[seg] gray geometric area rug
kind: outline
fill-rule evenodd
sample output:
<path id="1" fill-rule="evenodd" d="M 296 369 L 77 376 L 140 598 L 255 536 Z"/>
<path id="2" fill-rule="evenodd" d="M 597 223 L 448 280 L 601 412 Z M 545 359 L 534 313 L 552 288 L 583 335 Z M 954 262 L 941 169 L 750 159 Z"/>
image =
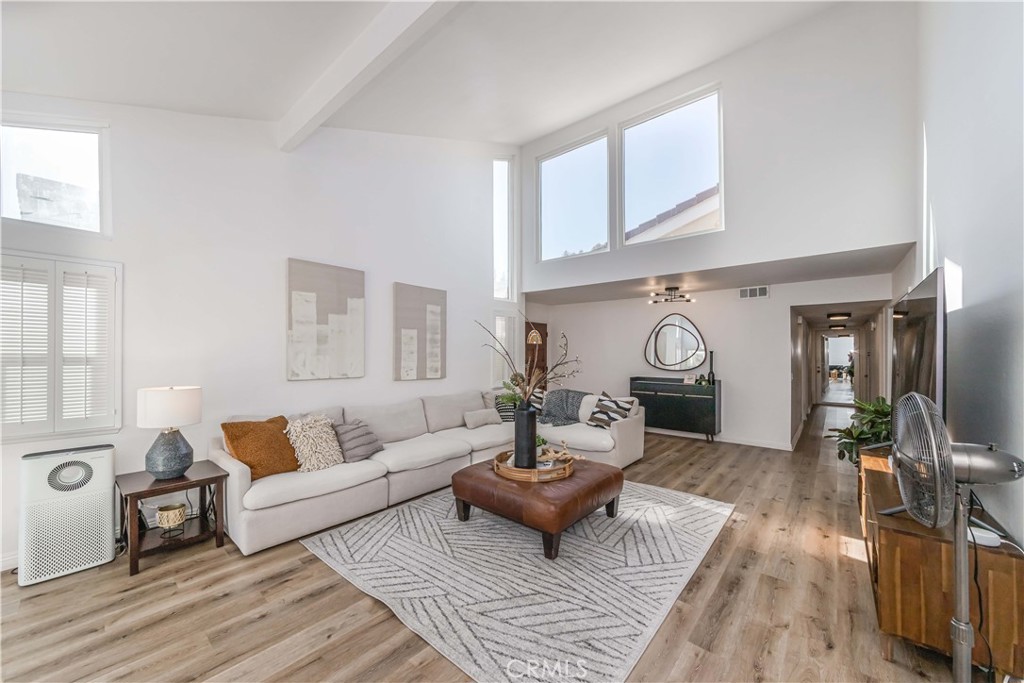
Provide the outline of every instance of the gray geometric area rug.
<path id="1" fill-rule="evenodd" d="M 404 624 L 476 681 L 622 681 L 628 676 L 731 514 L 733 506 L 694 495 L 626 481 L 620 498 L 617 518 L 608 518 L 603 507 L 563 532 L 557 560 L 544 559 L 540 532 L 473 507 L 469 521 L 458 522 L 450 488 L 350 523 L 303 541 L 306 547 L 356 587 L 386 604 Z"/>

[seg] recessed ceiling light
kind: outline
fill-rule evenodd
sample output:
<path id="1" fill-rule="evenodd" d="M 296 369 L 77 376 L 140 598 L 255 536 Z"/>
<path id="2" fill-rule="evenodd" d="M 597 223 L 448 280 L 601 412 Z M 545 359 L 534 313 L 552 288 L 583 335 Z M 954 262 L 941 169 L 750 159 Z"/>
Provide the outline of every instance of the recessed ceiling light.
<path id="1" fill-rule="evenodd" d="M 899 319 L 907 316 L 909 312 L 906 310 L 893 310 L 893 318 Z"/>
<path id="2" fill-rule="evenodd" d="M 827 316 L 828 320 L 832 321 L 839 320 L 846 320 L 851 317 L 851 313 L 845 312 L 847 313 L 828 313 Z"/>
<path id="3" fill-rule="evenodd" d="M 835 325 L 830 325 L 829 328 L 831 330 L 842 330 L 846 329 L 846 325 L 842 324 L 839 324 Z"/>

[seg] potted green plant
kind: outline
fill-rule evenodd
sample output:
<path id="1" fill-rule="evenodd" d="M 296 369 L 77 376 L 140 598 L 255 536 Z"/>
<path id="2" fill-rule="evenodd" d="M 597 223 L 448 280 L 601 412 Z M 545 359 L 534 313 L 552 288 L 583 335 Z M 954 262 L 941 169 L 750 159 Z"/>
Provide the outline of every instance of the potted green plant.
<path id="1" fill-rule="evenodd" d="M 884 397 L 880 396 L 871 402 L 855 400 L 857 411 L 852 416 L 852 423 L 847 427 L 829 429 L 836 434 L 826 437 L 837 440 L 837 455 L 840 460 L 847 459 L 854 465 L 859 464 L 859 451 L 862 446 L 884 443 L 892 441 L 891 428 L 892 407 Z"/>

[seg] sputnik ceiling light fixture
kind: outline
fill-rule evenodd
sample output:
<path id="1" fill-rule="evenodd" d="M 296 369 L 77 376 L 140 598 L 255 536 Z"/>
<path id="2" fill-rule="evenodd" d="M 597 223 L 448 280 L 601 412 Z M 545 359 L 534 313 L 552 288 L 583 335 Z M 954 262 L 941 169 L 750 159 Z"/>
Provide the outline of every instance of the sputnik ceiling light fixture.
<path id="1" fill-rule="evenodd" d="M 677 286 L 665 287 L 665 292 L 650 292 L 651 299 L 647 300 L 649 304 L 668 303 L 689 303 L 697 301 L 688 294 L 681 294 Z"/>

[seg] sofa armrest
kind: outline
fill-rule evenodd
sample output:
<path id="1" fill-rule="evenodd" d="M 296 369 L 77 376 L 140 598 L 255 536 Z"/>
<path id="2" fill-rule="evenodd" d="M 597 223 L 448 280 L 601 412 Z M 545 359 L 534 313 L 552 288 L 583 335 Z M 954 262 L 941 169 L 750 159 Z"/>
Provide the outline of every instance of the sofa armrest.
<path id="1" fill-rule="evenodd" d="M 251 471 L 249 467 L 226 452 L 222 449 L 211 446 L 207 458 L 228 472 L 226 487 L 226 496 L 227 518 L 230 525 L 230 515 L 240 513 L 243 509 L 242 498 L 251 486 Z"/>
<path id="2" fill-rule="evenodd" d="M 645 409 L 641 406 L 637 415 L 611 423 L 611 435 L 615 443 L 615 449 L 630 462 L 641 459 L 644 452 L 645 424 Z"/>

